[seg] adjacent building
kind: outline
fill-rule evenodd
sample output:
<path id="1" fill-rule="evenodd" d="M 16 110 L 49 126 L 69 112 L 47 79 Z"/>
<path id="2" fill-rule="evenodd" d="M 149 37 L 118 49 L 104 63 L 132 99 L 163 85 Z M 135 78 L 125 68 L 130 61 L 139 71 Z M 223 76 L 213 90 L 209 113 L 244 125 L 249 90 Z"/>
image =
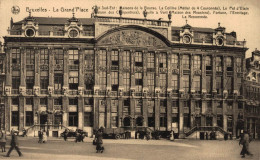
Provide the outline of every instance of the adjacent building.
<path id="1" fill-rule="evenodd" d="M 18 22 L 11 21 L 8 35 L 4 37 L 6 48 L 5 52 L 6 56 L 5 105 L 5 127 L 8 131 L 12 128 L 20 130 L 40 125 L 50 125 L 49 134 L 56 135 L 62 126 L 74 129 L 83 129 L 91 134 L 93 130 L 101 127 L 110 128 L 129 127 L 133 129 L 137 127 L 148 127 L 153 130 L 166 131 L 174 130 L 181 138 L 185 137 L 190 130 L 197 126 L 217 126 L 236 135 L 240 132 L 238 123 L 243 117 L 245 102 L 243 86 L 243 80 L 246 70 L 245 53 L 247 49 L 244 41 L 237 41 L 236 32 L 227 33 L 224 28 L 219 25 L 215 29 L 193 27 L 186 23 L 183 27 L 171 26 L 171 12 L 167 21 L 147 19 L 145 10 L 143 19 L 119 17 L 107 17 L 97 16 L 97 8 L 90 18 L 76 18 L 73 13 L 73 18 L 35 17 L 29 16 Z"/>
<path id="2" fill-rule="evenodd" d="M 5 110 L 4 99 L 6 99 L 2 96 L 4 96 L 4 92 L 5 76 L 5 61 L 4 46 L 0 40 L 0 129 L 3 129 L 5 126 L 4 121 L 5 123 Z"/>

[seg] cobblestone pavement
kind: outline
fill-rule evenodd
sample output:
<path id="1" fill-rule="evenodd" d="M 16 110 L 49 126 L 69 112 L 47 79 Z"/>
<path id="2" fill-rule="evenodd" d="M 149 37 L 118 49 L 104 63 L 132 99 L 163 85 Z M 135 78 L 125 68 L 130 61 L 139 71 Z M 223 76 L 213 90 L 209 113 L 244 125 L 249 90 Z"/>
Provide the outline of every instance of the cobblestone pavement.
<path id="1" fill-rule="evenodd" d="M 154 160 L 171 160 L 175 159 L 180 160 L 220 160 L 237 160 L 242 159 L 239 154 L 242 148 L 238 143 L 238 140 L 230 140 L 226 141 L 220 140 L 196 140 L 178 139 L 173 142 L 164 139 L 160 140 L 139 140 L 131 139 L 127 140 L 123 139 L 120 140 L 104 139 L 105 153 L 96 153 L 95 148 L 92 144 L 92 139 L 87 137 L 84 141 L 86 142 L 75 143 L 73 138 L 65 142 L 61 139 L 55 138 L 50 138 L 46 144 L 41 144 L 37 143 L 38 138 L 28 137 L 19 137 L 20 147 L 24 157 L 19 157 L 15 150 L 11 153 L 11 157 L 4 157 L 5 153 L 0 152 L 0 159 L 44 159 L 48 160 L 65 159 L 74 160 L 72 159 L 108 160 L 119 160 L 130 159 L 147 160 L 145 159 Z M 252 157 L 247 157 L 244 159 L 249 159 L 260 160 L 260 141 L 254 141 L 250 143 L 250 151 L 255 155 Z M 9 148 L 9 140 L 7 143 L 7 151 Z"/>

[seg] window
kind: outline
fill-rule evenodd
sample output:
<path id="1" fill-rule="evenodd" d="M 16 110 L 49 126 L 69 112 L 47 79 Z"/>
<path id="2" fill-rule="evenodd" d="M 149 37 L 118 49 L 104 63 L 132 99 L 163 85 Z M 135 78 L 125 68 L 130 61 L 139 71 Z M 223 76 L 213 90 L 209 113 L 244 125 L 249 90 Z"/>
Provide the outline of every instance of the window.
<path id="1" fill-rule="evenodd" d="M 40 98 L 40 105 L 47 105 L 47 98 Z M 54 100 L 55 100 L 55 99 L 54 98 Z"/>
<path id="2" fill-rule="evenodd" d="M 107 55 L 106 50 L 100 50 L 99 55 L 99 65 L 102 67 L 106 67 L 107 59 Z"/>
<path id="3" fill-rule="evenodd" d="M 112 91 L 118 91 L 118 72 L 111 72 L 111 79 Z"/>
<path id="4" fill-rule="evenodd" d="M 193 60 L 193 64 L 194 62 L 193 67 L 194 65 L 194 70 L 200 70 L 201 66 L 201 56 L 198 55 L 194 55 Z"/>
<path id="5" fill-rule="evenodd" d="M 242 72 L 242 59 L 240 58 L 236 58 L 236 68 L 237 72 Z"/>
<path id="6" fill-rule="evenodd" d="M 129 91 L 130 89 L 130 73 L 123 73 L 123 83 L 124 91 Z"/>
<path id="7" fill-rule="evenodd" d="M 148 127 L 154 127 L 155 125 L 155 117 L 148 117 Z"/>
<path id="8" fill-rule="evenodd" d="M 40 78 L 40 88 L 43 89 L 48 89 L 49 81 L 48 77 L 43 77 L 42 75 Z"/>
<path id="9" fill-rule="evenodd" d="M 183 69 L 190 69 L 190 56 L 188 55 L 183 55 Z"/>
<path id="10" fill-rule="evenodd" d="M 26 98 L 26 105 L 33 105 L 33 99 L 31 98 Z"/>
<path id="11" fill-rule="evenodd" d="M 233 107 L 233 103 L 230 101 L 226 102 L 226 104 L 227 110 L 232 111 Z"/>
<path id="12" fill-rule="evenodd" d="M 63 85 L 63 75 L 61 74 L 54 74 L 54 89 L 57 90 L 61 90 Z"/>
<path id="13" fill-rule="evenodd" d="M 19 105 L 19 98 L 17 97 L 13 98 L 12 99 L 12 105 Z"/>
<path id="14" fill-rule="evenodd" d="M 166 74 L 160 74 L 159 77 L 160 87 L 162 92 L 166 92 L 167 87 Z"/>
<path id="15" fill-rule="evenodd" d="M 237 78 L 237 85 L 238 91 L 238 95 L 242 95 L 242 87 L 243 89 L 242 84 L 242 78 L 238 77 Z"/>
<path id="16" fill-rule="evenodd" d="M 70 71 L 69 74 L 70 74 L 69 77 L 70 75 L 69 80 L 69 89 L 73 90 L 77 90 L 78 88 L 78 80 L 79 82 L 78 76 L 78 72 L 76 71 Z"/>
<path id="17" fill-rule="evenodd" d="M 154 110 L 155 104 L 154 100 L 149 99 L 147 102 L 148 108 L 148 113 L 154 113 Z"/>
<path id="18" fill-rule="evenodd" d="M 233 117 L 234 116 L 231 115 L 227 116 L 227 130 L 228 132 L 232 132 L 233 130 Z"/>
<path id="19" fill-rule="evenodd" d="M 33 89 L 34 83 L 34 77 L 28 77 L 27 75 L 26 80 L 26 88 L 29 89 Z"/>
<path id="20" fill-rule="evenodd" d="M 135 73 L 135 79 L 136 91 L 138 92 L 142 92 L 142 88 L 143 82 L 142 73 Z"/>
<path id="21" fill-rule="evenodd" d="M 147 69 L 154 69 L 155 68 L 154 61 L 154 53 L 150 52 L 147 54 Z"/>
<path id="22" fill-rule="evenodd" d="M 238 109 L 243 109 L 243 103 L 242 102 L 238 102 Z"/>
<path id="23" fill-rule="evenodd" d="M 19 89 L 20 83 L 20 77 L 12 77 L 12 89 Z"/>
<path id="24" fill-rule="evenodd" d="M 195 109 L 198 108 L 202 109 L 200 108 L 202 108 L 201 103 L 201 101 L 195 101 Z"/>
<path id="25" fill-rule="evenodd" d="M 79 50 L 69 50 L 69 65 L 78 65 L 79 64 L 78 51 Z"/>
<path id="26" fill-rule="evenodd" d="M 92 90 L 94 86 L 94 76 L 93 72 L 86 72 L 85 75 L 85 86 L 86 90 Z"/>
<path id="27" fill-rule="evenodd" d="M 123 51 L 123 66 L 126 67 L 130 67 L 130 51 Z"/>
<path id="28" fill-rule="evenodd" d="M 206 65 L 206 69 L 207 71 L 211 71 L 212 69 L 212 60 L 211 56 L 206 56 L 205 65 Z"/>
<path id="29" fill-rule="evenodd" d="M 178 80 L 178 75 L 172 75 L 172 87 L 174 92 L 177 93 L 179 88 L 178 83 L 179 85 Z"/>
<path id="30" fill-rule="evenodd" d="M 34 55 L 34 50 L 32 49 L 26 49 L 26 65 L 34 65 L 35 61 L 34 63 L 35 58 Z"/>
<path id="31" fill-rule="evenodd" d="M 72 29 L 69 31 L 69 35 L 72 39 L 73 38 L 77 37 L 79 33 L 78 32 L 76 29 Z"/>
<path id="32" fill-rule="evenodd" d="M 230 57 L 226 57 L 226 65 L 227 69 L 226 67 L 227 71 L 233 71 L 233 67 L 232 64 L 233 66 L 232 58 Z"/>
<path id="33" fill-rule="evenodd" d="M 112 66 L 118 66 L 119 64 L 118 51 L 113 50 L 111 53 L 111 60 Z"/>
<path id="34" fill-rule="evenodd" d="M 199 76 L 194 76 L 193 82 L 194 84 L 194 88 L 196 93 L 200 93 L 201 89 L 201 82 L 200 84 L 201 77 Z"/>
<path id="35" fill-rule="evenodd" d="M 111 127 L 113 128 L 117 128 L 118 126 L 118 114 L 117 116 L 118 108 L 118 100 L 116 99 L 112 99 L 111 102 Z"/>
<path id="36" fill-rule="evenodd" d="M 41 49 L 40 52 L 40 64 L 41 64 L 44 65 L 42 64 L 48 65 L 49 63 L 49 58 L 48 49 Z"/>
<path id="37" fill-rule="evenodd" d="M 33 112 L 31 111 L 26 111 L 25 115 L 26 113 L 26 126 L 32 126 L 33 124 Z"/>
<path id="38" fill-rule="evenodd" d="M 135 52 L 135 66 L 139 67 L 143 67 L 143 61 L 142 56 L 142 52 Z"/>
<path id="39" fill-rule="evenodd" d="M 55 64 L 58 64 L 63 65 L 64 57 L 63 50 L 61 49 L 55 49 L 53 50 L 54 56 L 54 60 Z"/>
<path id="40" fill-rule="evenodd" d="M 179 62 L 179 58 L 177 54 L 172 54 L 171 56 L 171 60 L 172 68 L 176 69 L 177 67 L 178 69 Z"/>
<path id="41" fill-rule="evenodd" d="M 161 116 L 160 114 L 160 127 L 167 127 L 167 118 L 166 114 L 162 114 Z"/>
<path id="42" fill-rule="evenodd" d="M 11 121 L 12 126 L 18 126 L 19 124 L 19 112 L 17 111 L 12 111 L 12 123 Z"/>
<path id="43" fill-rule="evenodd" d="M 73 98 L 69 99 L 69 105 L 78 105 L 78 99 L 76 98 Z"/>
<path id="44" fill-rule="evenodd" d="M 149 73 L 148 71 L 147 76 L 147 80 L 148 84 L 147 84 L 149 92 L 154 92 L 154 86 L 155 88 L 154 81 L 154 73 L 149 72 L 151 73 Z"/>
<path id="45" fill-rule="evenodd" d="M 125 113 L 129 113 L 130 109 L 130 99 L 126 99 L 124 100 L 123 109 L 124 114 Z"/>
<path id="46" fill-rule="evenodd" d="M 210 76 L 206 76 L 206 87 L 207 93 L 211 93 L 212 89 L 212 77 Z"/>
<path id="47" fill-rule="evenodd" d="M 189 93 L 190 91 L 190 76 L 188 75 L 183 75 L 183 88 L 185 93 Z"/>
<path id="48" fill-rule="evenodd" d="M 92 127 L 93 125 L 93 116 L 91 112 L 84 112 L 84 126 L 87 127 Z"/>
<path id="49" fill-rule="evenodd" d="M 84 63 L 86 68 L 92 70 L 94 69 L 94 51 L 92 50 L 85 50 L 85 56 Z"/>
<path id="50" fill-rule="evenodd" d="M 222 103 L 223 102 L 220 101 L 216 102 L 217 109 L 218 108 L 222 109 Z"/>
<path id="51" fill-rule="evenodd" d="M 142 103 L 142 99 L 138 99 L 136 100 L 135 109 L 136 114 L 137 113 L 141 113 Z"/>
<path id="52" fill-rule="evenodd" d="M 231 77 L 226 77 L 226 84 L 225 88 L 227 89 L 228 93 L 228 94 L 232 94 L 233 85 L 232 87 L 233 83 L 233 78 Z"/>
<path id="53" fill-rule="evenodd" d="M 217 126 L 222 127 L 223 127 L 223 116 L 221 115 L 217 115 Z"/>
<path id="54" fill-rule="evenodd" d="M 62 98 L 55 98 L 54 101 L 54 105 L 62 105 Z"/>
<path id="55" fill-rule="evenodd" d="M 184 127 L 190 127 L 190 118 L 188 117 L 191 117 L 187 114 L 184 114 L 184 120 L 183 124 L 184 122 Z"/>
<path id="56" fill-rule="evenodd" d="M 93 98 L 84 98 L 84 105 L 93 105 Z"/>
<path id="57" fill-rule="evenodd" d="M 12 49 L 12 64 L 20 64 L 20 49 Z"/>
<path id="58" fill-rule="evenodd" d="M 105 90 L 106 88 L 106 83 L 107 85 L 106 78 L 106 73 L 107 72 L 101 71 L 99 75 L 100 75 L 99 79 L 99 83 L 102 90 Z"/>
<path id="59" fill-rule="evenodd" d="M 159 60 L 159 68 L 166 68 L 167 67 L 167 63 L 166 59 L 167 57 L 166 53 L 160 53 Z"/>
<path id="60" fill-rule="evenodd" d="M 222 83 L 222 77 L 216 77 L 216 86 L 217 94 L 221 94 L 222 95 L 223 86 Z"/>
<path id="61" fill-rule="evenodd" d="M 27 28 L 25 32 L 27 37 L 33 37 L 35 35 L 35 31 L 31 28 L 28 29 Z"/>
<path id="62" fill-rule="evenodd" d="M 216 71 L 218 72 L 222 72 L 222 58 L 220 57 L 216 57 Z"/>
<path id="63" fill-rule="evenodd" d="M 69 112 L 69 126 L 78 126 L 78 113 L 76 112 Z"/>

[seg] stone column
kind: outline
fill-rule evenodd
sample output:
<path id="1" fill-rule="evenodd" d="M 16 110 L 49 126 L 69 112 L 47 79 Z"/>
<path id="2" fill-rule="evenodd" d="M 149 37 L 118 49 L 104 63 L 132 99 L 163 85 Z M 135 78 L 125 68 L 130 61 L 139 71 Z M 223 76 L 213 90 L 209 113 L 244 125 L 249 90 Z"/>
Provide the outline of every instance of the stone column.
<path id="1" fill-rule="evenodd" d="M 25 111 L 24 107 L 25 105 L 25 97 L 19 97 L 19 131 L 20 131 L 24 128 L 25 124 L 25 115 L 24 117 Z"/>
<path id="2" fill-rule="evenodd" d="M 99 98 L 95 97 L 94 100 L 94 111 L 93 109 L 94 115 L 94 120 L 93 129 L 98 129 L 99 127 Z"/>
<path id="3" fill-rule="evenodd" d="M 106 108 L 106 119 L 107 117 L 106 122 L 106 128 L 111 128 L 111 98 L 106 98 L 106 105 L 107 103 Z"/>
<path id="4" fill-rule="evenodd" d="M 54 105 L 53 107 L 54 102 L 53 101 L 53 97 L 48 97 L 48 105 L 47 110 L 53 112 L 54 110 Z M 54 113 L 52 114 L 48 114 L 48 124 L 54 124 Z"/>
<path id="5" fill-rule="evenodd" d="M 78 129 L 83 129 L 84 125 L 84 97 L 80 96 L 79 98 L 78 96 Z"/>
<path id="6" fill-rule="evenodd" d="M 6 97 L 5 102 L 5 130 L 10 131 L 11 121 L 11 102 L 12 104 L 11 100 L 12 101 L 11 97 L 7 96 L 9 97 Z"/>
<path id="7" fill-rule="evenodd" d="M 234 100 L 233 103 L 233 132 L 232 130 L 234 136 L 236 134 L 237 122 L 238 112 L 236 111 L 238 111 L 237 107 L 238 109 L 238 105 L 237 101 Z"/>
<path id="8" fill-rule="evenodd" d="M 212 100 L 212 106 L 213 120 L 213 126 L 217 126 L 217 108 L 215 102 L 217 101 Z"/>
<path id="9" fill-rule="evenodd" d="M 131 78 L 130 82 L 131 90 L 135 90 L 135 70 L 134 66 L 135 62 L 135 52 L 136 51 L 132 50 L 131 49 L 130 54 L 131 64 L 130 62 L 131 67 L 130 72 Z M 133 120 L 133 119 L 135 116 L 135 100 L 133 95 L 130 99 L 130 116 L 132 117 L 131 122 L 131 126 L 132 126 L 134 125 Z"/>
<path id="10" fill-rule="evenodd" d="M 172 98 L 171 97 L 167 97 L 167 131 L 171 131 L 172 129 Z"/>
<path id="11" fill-rule="evenodd" d="M 143 121 L 143 125 L 144 127 L 148 127 L 148 99 L 146 98 L 141 99 L 143 100 L 143 101 L 142 105 L 143 104 L 142 108 L 143 107 L 142 111 L 143 115 L 143 119 L 144 117 Z"/>
<path id="12" fill-rule="evenodd" d="M 119 86 L 119 90 L 122 89 L 123 89 L 123 57 L 122 53 L 123 55 L 123 50 L 120 49 L 118 50 L 119 54 L 119 74 L 118 72 L 119 76 L 118 75 L 119 82 L 118 80 L 119 84 L 118 84 Z M 121 92 L 122 96 L 121 94 L 118 98 L 118 127 L 119 127 L 123 126 L 122 122 L 123 116 L 123 105 L 124 101 L 122 97 L 123 93 L 124 92 Z"/>
<path id="13" fill-rule="evenodd" d="M 123 111 L 123 100 L 120 96 L 118 100 L 118 127 L 124 126 L 122 125 Z"/>
<path id="14" fill-rule="evenodd" d="M 48 48 L 49 56 L 49 87 L 53 88 L 54 84 L 54 58 L 53 49 L 52 48 Z"/>
<path id="15" fill-rule="evenodd" d="M 64 113 L 63 114 L 63 124 L 64 126 L 68 126 L 68 120 L 69 108 L 68 110 L 69 105 L 67 104 L 69 104 L 68 99 L 68 97 L 64 97 L 66 96 L 62 97 L 62 101 L 63 107 L 62 105 Z"/>
<path id="16" fill-rule="evenodd" d="M 168 66 L 167 75 L 167 130 L 170 131 L 172 130 L 172 87 L 171 85 L 172 75 L 171 58 L 171 53 L 169 50 L 167 53 L 167 68 Z"/>
<path id="17" fill-rule="evenodd" d="M 39 113 L 40 109 L 40 98 L 38 97 L 34 97 L 33 100 L 33 104 L 34 102 L 33 107 L 33 111 L 34 121 L 34 125 L 39 124 L 40 124 L 39 114 L 37 114 L 37 115 L 34 113 L 38 112 Z"/>
<path id="18" fill-rule="evenodd" d="M 155 130 L 159 130 L 160 126 L 160 100 L 158 97 L 156 98 L 155 99 Z M 155 51 L 155 87 L 156 89 L 160 87 L 159 76 L 159 54 L 161 54 L 157 51 Z M 158 95 L 154 95 L 156 96 Z"/>
<path id="19" fill-rule="evenodd" d="M 111 64 L 112 66 L 111 61 L 111 49 L 106 49 L 107 53 L 107 67 L 106 65 L 107 73 L 107 87 L 106 85 L 107 89 L 109 89 L 111 91 L 112 91 L 111 84 Z"/>
<path id="20" fill-rule="evenodd" d="M 203 115 L 201 117 L 201 124 L 202 126 L 206 126 L 206 119 L 205 115 L 207 108 L 207 101 L 202 101 L 202 111 Z"/>
<path id="21" fill-rule="evenodd" d="M 184 116 L 183 111 L 184 113 L 183 105 L 183 101 L 181 100 L 179 100 L 179 138 L 184 138 L 185 137 L 184 130 Z"/>
<path id="22" fill-rule="evenodd" d="M 160 99 L 156 98 L 155 101 L 155 130 L 159 130 L 160 126 Z"/>
<path id="23" fill-rule="evenodd" d="M 68 84 L 69 76 L 69 52 L 67 48 L 65 48 L 64 51 L 64 66 L 63 75 L 64 73 L 63 79 L 64 77 L 63 82 L 63 88 L 64 88 L 68 89 L 69 83 Z"/>
<path id="24" fill-rule="evenodd" d="M 84 80 L 85 82 L 84 75 L 85 75 L 84 72 L 84 57 L 85 59 L 84 55 L 85 49 L 84 51 L 81 47 L 79 50 L 79 87 L 83 87 L 84 89 Z"/>
<path id="25" fill-rule="evenodd" d="M 190 111 L 190 122 L 191 128 L 195 127 L 194 123 L 195 115 L 192 115 L 192 113 L 195 113 L 195 103 L 196 103 L 194 99 L 190 99 L 191 106 Z"/>
<path id="26" fill-rule="evenodd" d="M 39 54 L 40 50 L 37 48 L 35 48 L 34 52 L 35 50 L 35 70 L 34 75 L 35 73 L 34 77 L 35 76 L 34 82 L 34 86 L 36 87 L 40 87 L 40 52 Z"/>
<path id="27" fill-rule="evenodd" d="M 11 68 L 12 64 L 12 55 L 11 50 L 12 49 L 8 48 L 6 50 L 6 82 L 5 80 L 6 86 L 12 86 L 12 76 L 11 71 L 12 73 L 12 66 Z"/>
<path id="28" fill-rule="evenodd" d="M 227 107 L 226 103 L 223 102 L 223 127 L 224 131 L 227 131 L 227 113 L 226 115 L 227 111 Z"/>
<path id="29" fill-rule="evenodd" d="M 212 58 L 212 63 L 213 61 L 212 66 L 212 91 L 215 91 L 216 93 L 216 55 L 213 55 Z"/>
<path id="30" fill-rule="evenodd" d="M 23 48 L 21 48 L 20 52 L 21 50 L 21 63 L 20 78 L 20 86 L 22 87 L 26 87 L 26 50 Z"/>

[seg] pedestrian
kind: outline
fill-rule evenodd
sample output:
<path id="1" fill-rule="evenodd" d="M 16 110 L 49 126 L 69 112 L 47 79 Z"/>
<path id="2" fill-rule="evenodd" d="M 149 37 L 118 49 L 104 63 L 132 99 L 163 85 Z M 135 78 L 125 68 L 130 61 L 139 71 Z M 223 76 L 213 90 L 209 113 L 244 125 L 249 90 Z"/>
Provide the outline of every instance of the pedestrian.
<path id="1" fill-rule="evenodd" d="M 6 131 L 4 131 L 0 130 L 0 144 L 2 151 L 2 152 L 6 152 L 5 148 L 7 139 L 6 135 Z"/>
<path id="2" fill-rule="evenodd" d="M 64 141 L 67 141 L 68 131 L 69 130 L 65 129 L 64 134 Z"/>
<path id="3" fill-rule="evenodd" d="M 45 130 L 44 130 L 42 134 L 42 142 L 45 143 L 47 142 L 47 134 Z"/>
<path id="4" fill-rule="evenodd" d="M 41 128 L 40 131 L 38 133 L 39 140 L 38 143 L 42 143 L 43 137 L 43 133 Z"/>
<path id="5" fill-rule="evenodd" d="M 27 136 L 27 131 L 24 127 L 22 133 L 23 131 L 23 136 L 22 134 L 23 137 Z"/>
<path id="6" fill-rule="evenodd" d="M 206 140 L 208 140 L 208 136 L 209 136 L 207 131 L 206 134 Z"/>
<path id="7" fill-rule="evenodd" d="M 80 134 L 78 130 L 76 130 L 75 134 L 76 132 L 76 137 L 75 142 L 80 142 Z"/>
<path id="8" fill-rule="evenodd" d="M 173 141 L 174 141 L 174 131 L 172 129 L 170 135 L 170 140 Z"/>
<path id="9" fill-rule="evenodd" d="M 17 138 L 18 137 L 14 134 L 12 134 L 11 137 L 11 145 L 10 143 L 11 146 L 6 156 L 6 157 L 10 157 L 10 155 L 13 149 L 15 149 L 18 153 L 18 154 L 21 158 L 22 154 L 18 146 L 19 144 Z"/>
<path id="10" fill-rule="evenodd" d="M 103 139 L 102 141 L 103 137 L 103 130 L 101 129 L 99 129 L 96 135 L 96 153 L 101 152 L 99 153 L 103 153 L 104 149 L 103 144 Z"/>
<path id="11" fill-rule="evenodd" d="M 150 141 L 150 132 L 146 132 L 145 134 L 147 142 L 149 139 Z"/>
<path id="12" fill-rule="evenodd" d="M 249 144 L 251 141 L 251 140 L 248 133 L 246 132 L 248 131 L 244 131 L 243 137 L 242 135 L 239 143 L 239 145 L 241 144 L 243 145 L 242 149 L 240 153 L 240 155 L 242 155 L 241 159 L 242 158 L 246 158 L 245 157 L 246 154 L 250 156 L 252 156 L 254 155 L 250 153 L 249 148 Z"/>

